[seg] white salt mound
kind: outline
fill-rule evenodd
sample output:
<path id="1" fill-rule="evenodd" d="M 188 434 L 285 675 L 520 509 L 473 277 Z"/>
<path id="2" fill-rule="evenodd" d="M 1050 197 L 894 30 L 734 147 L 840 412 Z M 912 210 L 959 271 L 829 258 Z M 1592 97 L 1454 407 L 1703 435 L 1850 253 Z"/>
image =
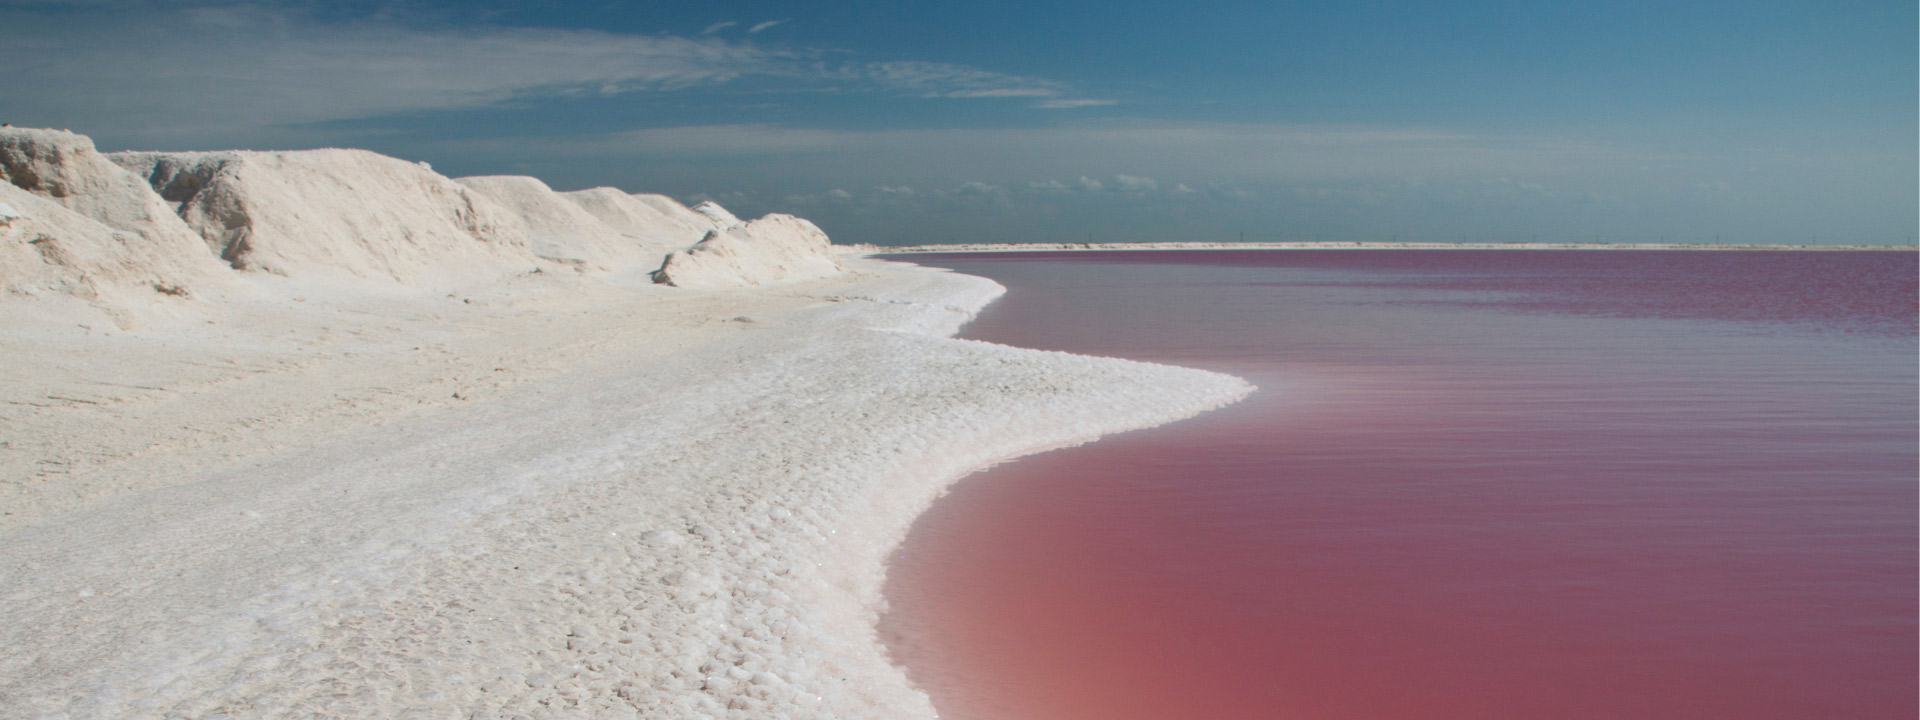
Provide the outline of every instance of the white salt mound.
<path id="1" fill-rule="evenodd" d="M 7 181 L 0 227 L 12 241 L 0 251 L 0 286 L 11 296 L 77 298 L 129 325 L 132 313 L 235 283 L 234 269 L 325 282 L 350 280 L 413 288 L 467 287 L 537 270 L 546 262 L 591 271 L 654 270 L 663 284 L 711 289 L 755 286 L 826 277 L 843 271 L 823 232 L 806 221 L 779 214 L 746 223 L 713 201 L 689 208 L 667 197 L 600 188 L 562 194 L 530 176 L 487 176 L 450 180 L 424 165 L 360 150 L 99 153 L 87 137 L 61 130 L 0 129 L 0 178 Z"/>
<path id="2" fill-rule="evenodd" d="M 660 263 L 666 250 L 654 251 L 620 231 L 554 191 L 542 181 L 528 176 L 477 176 L 458 178 L 454 181 L 491 199 L 515 214 L 525 223 L 532 252 L 542 259 L 574 266 L 583 270 L 610 271 Z"/>
<path id="3" fill-rule="evenodd" d="M 741 220 L 716 202 L 708 200 L 695 205 L 692 209 L 697 212 L 710 218 L 723 229 L 729 228 L 743 224 Z"/>
<path id="4" fill-rule="evenodd" d="M 711 216 L 694 210 L 665 195 L 644 193 L 638 193 L 631 197 L 646 204 L 668 217 L 678 225 L 688 228 L 699 228 L 693 240 L 697 242 L 707 231 L 728 226 Z M 722 209 L 726 218 L 733 218 L 732 214 Z M 716 204 L 709 202 L 704 204 L 720 207 Z M 739 222 L 734 217 L 734 223 Z"/>
<path id="5" fill-rule="evenodd" d="M 842 273 L 844 269 L 825 234 L 811 222 L 789 215 L 775 213 L 735 227 L 713 231 L 693 247 L 670 254 L 654 277 L 657 282 L 680 287 L 707 289 L 725 289 L 830 277 Z M 723 212 L 718 205 L 702 203 Z"/>
<path id="6" fill-rule="evenodd" d="M 668 253 L 691 246 L 719 226 L 710 218 L 693 211 L 668 197 L 657 195 L 634 195 L 614 188 L 599 187 L 583 190 L 559 193 L 561 197 L 577 205 L 603 223 L 630 238 L 643 249 L 655 253 L 654 261 L 659 261 Z"/>
<path id="7" fill-rule="evenodd" d="M 205 250 L 197 235 L 140 179 L 109 161 L 86 136 L 55 130 L 5 128 L 0 130 L 0 201 L 0 289 L 9 299 L 60 296 L 80 299 L 109 314 L 124 327 L 137 315 L 202 291 L 224 288 L 228 281 L 223 264 Z"/>
<path id="8" fill-rule="evenodd" d="M 292 152 L 114 153 L 109 158 L 146 180 L 201 237 L 212 252 L 242 270 L 256 270 L 289 277 L 346 277 L 381 280 L 419 286 L 472 283 L 538 268 L 528 244 L 525 223 L 497 203 L 418 164 L 360 150 L 324 149 Z"/>
<path id="9" fill-rule="evenodd" d="M 0 178 L 20 189 L 45 197 L 114 229 L 140 234 L 162 242 L 193 235 L 166 204 L 138 177 L 118 167 L 108 156 L 98 152 L 90 138 L 65 131 L 22 128 L 0 128 Z"/>

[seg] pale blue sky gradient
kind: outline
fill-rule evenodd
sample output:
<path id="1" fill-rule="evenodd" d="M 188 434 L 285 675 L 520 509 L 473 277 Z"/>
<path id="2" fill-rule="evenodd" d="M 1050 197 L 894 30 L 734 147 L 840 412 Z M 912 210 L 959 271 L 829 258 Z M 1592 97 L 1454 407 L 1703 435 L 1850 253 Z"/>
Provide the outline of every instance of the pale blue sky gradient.
<path id="1" fill-rule="evenodd" d="M 1623 3 L 1245 2 L 1177 5 L 1137 2 L 899 2 L 827 7 L 809 3 L 72 2 L 0 0 L 0 120 L 87 132 L 105 149 L 370 147 L 457 174 L 533 173 L 561 190 L 601 185 L 719 200 L 744 215 L 787 210 L 816 220 L 840 241 L 896 244 L 948 241 L 1276 239 L 1671 240 L 1906 243 L 1920 230 L 1920 21 L 1912 1 Z"/>

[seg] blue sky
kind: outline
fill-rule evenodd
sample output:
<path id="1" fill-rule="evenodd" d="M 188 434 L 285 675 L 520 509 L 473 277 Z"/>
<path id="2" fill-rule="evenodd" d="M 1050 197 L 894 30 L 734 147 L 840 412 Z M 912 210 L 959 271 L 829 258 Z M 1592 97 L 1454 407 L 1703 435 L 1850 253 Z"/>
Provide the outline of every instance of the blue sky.
<path id="1" fill-rule="evenodd" d="M 1540 239 L 1909 242 L 1920 222 L 1920 21 L 1914 2 L 1228 2 L 1179 5 L 1137 2 L 880 2 L 826 7 L 792 2 L 279 2 L 275 3 L 0 0 L 0 117 L 17 125 L 65 127 L 92 135 L 103 149 L 364 147 L 430 163 L 447 174 L 533 174 L 561 190 L 603 185 L 720 201 L 744 215 L 783 210 L 815 219 L 839 241 L 889 244 L 956 241 L 1293 239 Z"/>

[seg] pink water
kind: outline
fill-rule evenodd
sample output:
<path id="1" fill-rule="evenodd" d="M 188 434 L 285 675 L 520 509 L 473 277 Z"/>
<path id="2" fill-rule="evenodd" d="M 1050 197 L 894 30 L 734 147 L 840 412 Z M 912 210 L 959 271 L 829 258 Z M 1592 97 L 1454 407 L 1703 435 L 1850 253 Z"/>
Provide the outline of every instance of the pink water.
<path id="1" fill-rule="evenodd" d="M 1247 402 L 1200 418 L 1007 464 L 963 481 L 916 525 L 891 570 L 882 636 L 947 719 L 1039 719 L 1890 718 L 1916 718 L 1920 438 L 1914 253 L 1682 253 L 1489 251 L 1243 251 L 914 257 L 914 261 L 996 278 L 1012 290 L 964 335 L 1009 344 L 1179 363 L 1236 373 L 1262 386 Z"/>

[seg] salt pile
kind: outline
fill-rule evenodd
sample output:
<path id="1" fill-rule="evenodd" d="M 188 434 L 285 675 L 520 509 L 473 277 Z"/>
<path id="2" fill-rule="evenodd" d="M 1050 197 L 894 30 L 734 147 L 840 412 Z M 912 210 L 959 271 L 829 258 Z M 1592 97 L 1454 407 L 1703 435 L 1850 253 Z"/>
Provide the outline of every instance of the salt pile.
<path id="1" fill-rule="evenodd" d="M 522 176 L 460 177 L 457 182 L 497 202 L 518 217 L 525 226 L 532 252 L 542 259 L 576 266 L 584 270 L 613 271 L 644 264 L 656 268 L 662 259 L 659 251 L 616 229 L 572 200 L 557 193 L 538 179 Z"/>
<path id="2" fill-rule="evenodd" d="M 723 209 L 604 189 L 559 194 L 527 178 L 449 180 L 420 165 L 359 151 L 99 154 L 77 134 L 0 130 L 5 285 L 0 310 L 34 309 L 0 336 L 9 372 L 0 394 L 11 409 L 0 459 L 0 717 L 718 717 L 933 718 L 934 710 L 875 640 L 885 559 L 920 511 L 961 474 L 1005 458 L 1176 419 L 1233 401 L 1251 389 L 1241 380 L 1208 372 L 947 339 L 1002 289 L 989 280 L 836 254 L 816 226 L 786 215 L 741 222 Z M 144 330 L 94 324 L 101 307 L 186 308 Z"/>
<path id="3" fill-rule="evenodd" d="M 359 150 L 329 149 L 291 152 L 117 153 L 113 161 L 146 180 L 204 240 L 210 252 L 237 268 L 293 277 L 348 277 L 436 287 L 477 281 L 535 269 L 525 222 L 504 207 L 418 164 Z"/>
<path id="4" fill-rule="evenodd" d="M 195 286 L 222 287 L 226 268 L 304 279 L 376 281 L 410 287 L 445 289 L 556 266 L 595 271 L 658 269 L 669 254 L 696 244 L 711 232 L 742 228 L 754 249 L 726 267 L 729 286 L 815 278 L 838 271 L 822 233 L 791 218 L 745 223 L 711 201 L 692 209 L 659 195 L 630 195 L 607 187 L 559 194 L 534 177 L 501 176 L 448 179 L 419 164 L 360 150 L 99 153 L 87 137 L 63 131 L 8 128 L 0 131 L 0 197 L 11 210 L 4 230 L 29 242 L 7 244 L 4 285 L 12 295 L 60 293 L 96 300 L 101 308 L 123 315 L 144 310 L 156 288 L 171 297 L 188 297 Z M 193 242 L 205 246 L 204 254 L 187 250 Z"/>
<path id="5" fill-rule="evenodd" d="M 614 188 L 601 187 L 563 193 L 559 195 L 575 204 L 607 226 L 631 239 L 639 247 L 651 253 L 656 261 L 671 252 L 691 245 L 718 226 L 709 218 L 694 212 L 670 198 L 654 195 L 629 194 Z"/>
<path id="6" fill-rule="evenodd" d="M 827 277 L 840 273 L 843 269 L 824 232 L 810 222 L 790 215 L 772 214 L 757 220 L 710 232 L 698 243 L 687 249 L 670 254 L 654 277 L 660 282 L 680 287 L 722 289 Z M 717 218 L 725 210 L 704 202 L 700 207 Z"/>
<path id="7" fill-rule="evenodd" d="M 692 208 L 695 212 L 708 217 L 722 229 L 734 227 L 742 224 L 742 221 L 717 203 L 710 200 L 701 202 Z"/>
<path id="8" fill-rule="evenodd" d="M 73 298 L 88 302 L 126 327 L 137 323 L 139 316 L 163 312 L 197 293 L 225 289 L 224 265 L 203 251 L 199 237 L 145 183 L 98 152 L 89 138 L 61 131 L 9 128 L 0 131 L 0 194 L 9 216 L 0 226 L 0 290 L 16 309 L 29 299 Z"/>

